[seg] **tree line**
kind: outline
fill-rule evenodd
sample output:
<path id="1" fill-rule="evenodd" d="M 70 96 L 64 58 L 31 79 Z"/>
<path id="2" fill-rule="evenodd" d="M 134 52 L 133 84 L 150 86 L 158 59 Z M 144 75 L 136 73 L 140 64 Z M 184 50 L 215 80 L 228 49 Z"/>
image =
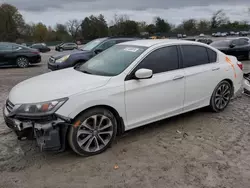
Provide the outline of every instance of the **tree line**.
<path id="1" fill-rule="evenodd" d="M 212 15 L 210 19 L 203 19 L 199 20 L 195 19 L 189 19 L 183 20 L 181 24 L 177 25 L 172 24 L 163 18 L 159 17 L 154 18 L 153 23 L 149 24 L 143 21 L 142 22 L 138 22 L 131 19 L 126 15 L 115 15 L 113 20 L 109 25 L 104 16 L 101 14 L 97 16 L 92 15 L 81 20 L 73 19 L 63 23 L 58 23 L 53 26 L 47 26 L 41 22 L 37 23 L 26 23 L 21 14 L 16 7 L 9 4 L 4 3 L 0 5 L 0 41 L 21 42 L 40 42 L 63 41 L 90 40 L 101 37 L 112 36 L 127 36 L 131 37 L 159 35 L 162 36 L 176 36 L 177 33 L 189 35 L 195 35 L 200 33 L 209 34 L 213 32 L 223 32 L 249 30 L 250 26 L 247 21 L 230 21 L 229 19 L 223 10 L 218 10 Z"/>

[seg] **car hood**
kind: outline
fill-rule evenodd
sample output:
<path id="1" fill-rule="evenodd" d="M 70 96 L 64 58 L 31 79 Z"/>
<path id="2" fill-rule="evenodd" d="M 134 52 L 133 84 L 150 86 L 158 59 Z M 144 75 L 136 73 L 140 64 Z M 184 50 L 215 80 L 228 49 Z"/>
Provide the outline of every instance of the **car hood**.
<path id="1" fill-rule="evenodd" d="M 68 55 L 81 54 L 86 54 L 91 52 L 89 51 L 75 50 L 74 50 L 69 53 L 65 52 L 67 53 L 62 53 L 54 55 L 51 57 L 54 58 L 55 60 L 59 59 L 64 56 Z"/>
<path id="2" fill-rule="evenodd" d="M 9 100 L 14 104 L 36 103 L 41 102 L 48 101 L 61 98 L 68 97 L 77 93 L 90 91 L 96 88 L 106 85 L 110 79 L 110 77 L 92 75 L 80 72 L 71 68 L 67 68 L 69 69 L 65 69 L 44 74 L 31 78 L 20 83 L 13 87 L 9 95 Z"/>

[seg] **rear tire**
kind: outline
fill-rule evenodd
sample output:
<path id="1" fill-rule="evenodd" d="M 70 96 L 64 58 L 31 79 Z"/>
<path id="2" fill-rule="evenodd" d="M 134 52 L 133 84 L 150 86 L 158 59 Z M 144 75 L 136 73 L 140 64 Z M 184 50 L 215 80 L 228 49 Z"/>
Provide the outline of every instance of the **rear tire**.
<path id="1" fill-rule="evenodd" d="M 228 105 L 232 97 L 233 93 L 233 89 L 231 85 L 228 81 L 221 81 L 216 87 L 214 91 L 210 100 L 210 107 L 212 111 L 216 112 L 220 112 L 224 110 Z"/>
<path id="2" fill-rule="evenodd" d="M 61 52 L 64 50 L 61 48 L 58 50 Z"/>
<path id="3" fill-rule="evenodd" d="M 117 131 L 117 122 L 114 115 L 108 110 L 104 108 L 93 108 L 79 115 L 75 120 L 73 124 L 70 128 L 68 135 L 68 141 L 70 146 L 74 152 L 82 156 L 89 156 L 98 154 L 104 152 L 112 144 L 115 139 Z"/>
<path id="4" fill-rule="evenodd" d="M 16 63 L 19 68 L 27 68 L 29 65 L 29 60 L 25 57 L 19 57 L 16 59 Z"/>

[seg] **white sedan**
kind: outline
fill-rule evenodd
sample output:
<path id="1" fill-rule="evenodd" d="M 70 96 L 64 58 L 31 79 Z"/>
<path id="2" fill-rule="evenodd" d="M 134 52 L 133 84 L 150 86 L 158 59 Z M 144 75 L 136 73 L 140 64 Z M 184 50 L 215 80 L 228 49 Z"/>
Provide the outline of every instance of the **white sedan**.
<path id="1" fill-rule="evenodd" d="M 118 44 L 91 59 L 81 66 L 48 73 L 21 82 L 12 89 L 6 102 L 4 113 L 6 124 L 17 132 L 19 137 L 23 137 L 33 131 L 38 145 L 43 150 L 63 151 L 65 146 L 67 140 L 72 149 L 79 155 L 92 155 L 100 153 L 107 149 L 115 139 L 116 135 L 128 130 L 166 118 L 207 106 L 216 112 L 221 112 L 227 107 L 233 94 L 238 91 L 241 86 L 243 76 L 241 63 L 233 56 L 228 56 L 208 45 L 189 41 L 164 39 L 166 40 L 139 40 Z"/>

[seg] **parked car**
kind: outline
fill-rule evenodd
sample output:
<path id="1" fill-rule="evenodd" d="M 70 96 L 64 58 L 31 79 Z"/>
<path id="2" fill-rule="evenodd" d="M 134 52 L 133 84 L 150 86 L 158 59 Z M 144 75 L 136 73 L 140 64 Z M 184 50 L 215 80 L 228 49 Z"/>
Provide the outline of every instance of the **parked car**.
<path id="1" fill-rule="evenodd" d="M 225 37 L 229 35 L 228 34 L 227 32 L 223 32 L 222 34 L 221 32 L 221 37 Z"/>
<path id="2" fill-rule="evenodd" d="M 246 73 L 248 74 L 244 74 L 243 77 L 244 77 L 243 84 L 243 93 L 249 96 L 250 96 L 250 73 Z"/>
<path id="3" fill-rule="evenodd" d="M 25 68 L 29 66 L 31 64 L 35 64 L 41 62 L 41 57 L 39 53 L 36 49 L 31 49 L 31 48 L 20 45 L 14 43 L 0 42 L 0 66 L 17 66 L 21 68 Z"/>
<path id="4" fill-rule="evenodd" d="M 213 41 L 211 39 L 207 38 L 186 38 L 182 40 L 194 41 L 203 43 L 208 44 L 212 43 Z"/>
<path id="5" fill-rule="evenodd" d="M 210 44 L 212 46 L 218 49 L 226 54 L 235 56 L 238 58 L 250 59 L 250 42 L 249 38 L 245 37 L 242 37 L 238 38 L 228 39 L 224 40 L 216 41 Z"/>
<path id="6" fill-rule="evenodd" d="M 79 48 L 77 47 L 79 46 L 75 43 L 62 43 L 58 45 L 55 47 L 56 52 L 57 51 L 72 50 Z"/>
<path id="7" fill-rule="evenodd" d="M 183 39 L 182 40 L 192 41 L 196 41 L 196 38 L 185 38 Z"/>
<path id="8" fill-rule="evenodd" d="M 207 44 L 210 44 L 214 41 L 212 39 L 208 38 L 199 38 L 195 40 L 198 42 L 199 42 Z"/>
<path id="9" fill-rule="evenodd" d="M 243 31 L 239 32 L 239 35 L 242 36 L 247 36 L 248 34 L 248 32 L 246 31 Z"/>
<path id="10" fill-rule="evenodd" d="M 214 34 L 214 37 L 221 37 L 222 35 L 222 33 L 220 32 L 218 32 Z"/>
<path id="11" fill-rule="evenodd" d="M 51 50 L 46 44 L 42 43 L 39 43 L 31 45 L 31 48 L 37 49 L 38 51 L 43 53 L 51 51 Z"/>
<path id="12" fill-rule="evenodd" d="M 119 38 L 109 37 L 107 38 L 101 38 L 91 41 L 78 50 L 72 51 L 71 53 L 61 54 L 53 56 L 50 57 L 48 63 L 48 69 L 52 70 L 52 71 L 66 68 L 75 66 L 76 64 L 80 64 L 85 62 L 94 56 L 116 44 L 123 42 L 134 40 L 136 40 L 136 38 Z"/>
<path id="13" fill-rule="evenodd" d="M 116 135 L 128 130 L 160 120 L 200 108 L 208 106 L 215 112 L 221 112 L 227 107 L 232 96 L 240 89 L 243 77 L 242 65 L 235 57 L 226 55 L 213 47 L 200 43 L 182 40 L 139 40 L 118 44 L 99 54 L 80 66 L 44 74 L 20 83 L 10 91 L 4 110 L 4 116 L 6 124 L 18 133 L 28 130 L 34 133 L 37 143 L 41 150 L 64 151 L 66 141 L 77 154 L 86 156 L 98 154 L 104 151 L 114 142 Z"/>

